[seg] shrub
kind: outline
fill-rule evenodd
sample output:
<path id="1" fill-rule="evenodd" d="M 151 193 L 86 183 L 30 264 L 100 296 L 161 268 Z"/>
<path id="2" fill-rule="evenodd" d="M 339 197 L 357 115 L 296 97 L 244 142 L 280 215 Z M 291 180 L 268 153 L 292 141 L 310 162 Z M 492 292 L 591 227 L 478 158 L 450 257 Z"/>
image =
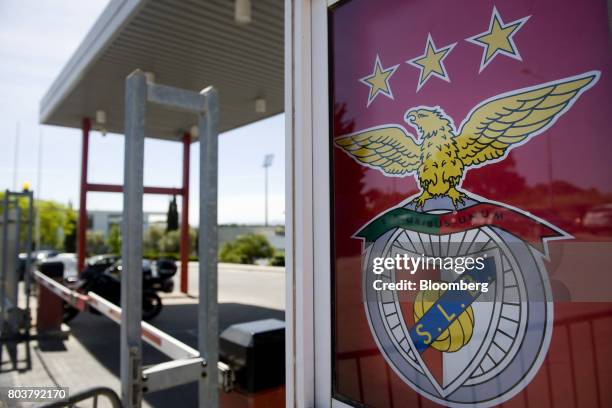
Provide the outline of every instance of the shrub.
<path id="1" fill-rule="evenodd" d="M 274 249 L 265 236 L 258 234 L 245 234 L 237 237 L 235 240 L 224 243 L 219 252 L 219 260 L 222 262 L 249 264 L 254 264 L 257 259 L 273 257 Z"/>
<path id="2" fill-rule="evenodd" d="M 152 225 L 144 232 L 143 241 L 143 252 L 150 253 L 158 253 L 159 249 L 158 245 L 165 232 L 164 228 L 158 225 Z"/>
<path id="3" fill-rule="evenodd" d="M 180 232 L 177 230 L 173 230 L 165 233 L 158 243 L 158 250 L 161 252 L 170 253 L 174 253 L 179 252 L 180 248 Z"/>
<path id="4" fill-rule="evenodd" d="M 284 252 L 278 250 L 270 260 L 270 265 L 273 266 L 285 266 L 285 256 Z"/>
<path id="5" fill-rule="evenodd" d="M 166 232 L 165 229 L 158 225 L 152 225 L 144 232 L 143 241 L 143 252 L 147 258 L 154 259 L 168 257 L 175 259 L 179 259 L 180 247 L 180 230 Z M 191 227 L 189 230 L 189 250 L 190 260 L 197 260 L 196 254 L 197 240 L 197 231 Z"/>

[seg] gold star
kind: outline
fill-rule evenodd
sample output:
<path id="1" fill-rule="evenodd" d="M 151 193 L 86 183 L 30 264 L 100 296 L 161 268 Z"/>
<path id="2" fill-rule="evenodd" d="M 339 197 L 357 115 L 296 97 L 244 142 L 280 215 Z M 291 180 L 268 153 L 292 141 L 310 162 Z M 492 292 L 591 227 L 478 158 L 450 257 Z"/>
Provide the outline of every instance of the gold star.
<path id="1" fill-rule="evenodd" d="M 417 93 L 422 86 L 426 83 L 428 79 L 434 76 L 446 81 L 450 83 L 450 79 L 444 65 L 443 61 L 456 44 L 454 43 L 441 48 L 437 49 L 430 34 L 429 34 L 423 55 L 417 57 L 406 62 L 420 70 L 420 74 L 417 89 Z"/>
<path id="2" fill-rule="evenodd" d="M 513 37 L 527 20 L 531 17 L 529 16 L 525 17 L 507 24 L 504 23 L 495 7 L 494 6 L 488 31 L 476 35 L 466 40 L 484 48 L 479 71 L 480 72 L 493 60 L 495 56 L 501 54 L 522 61 L 519 51 L 514 42 Z"/>
<path id="3" fill-rule="evenodd" d="M 393 94 L 388 81 L 389 81 L 390 77 L 395 71 L 400 64 L 384 69 L 383 68 L 378 54 L 376 58 L 372 73 L 358 80 L 369 87 L 369 92 L 367 105 L 368 107 L 379 93 L 384 95 L 391 99 L 394 99 Z"/>

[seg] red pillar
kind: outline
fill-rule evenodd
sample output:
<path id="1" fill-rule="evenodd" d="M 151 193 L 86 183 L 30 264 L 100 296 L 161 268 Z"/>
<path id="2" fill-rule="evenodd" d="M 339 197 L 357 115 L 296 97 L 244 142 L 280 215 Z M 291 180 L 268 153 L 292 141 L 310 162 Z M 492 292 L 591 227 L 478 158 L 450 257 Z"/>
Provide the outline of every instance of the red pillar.
<path id="1" fill-rule="evenodd" d="M 86 250 L 87 211 L 87 183 L 88 161 L 89 139 L 89 134 L 91 127 L 91 122 L 89 118 L 82 118 L 82 146 L 81 169 L 80 192 L 79 211 L 79 215 L 77 227 L 77 269 L 79 273 L 84 269 Z"/>
<path id="2" fill-rule="evenodd" d="M 180 254 L 181 261 L 180 282 L 180 288 L 181 292 L 186 293 L 188 292 L 188 274 L 189 252 L 189 180 L 190 158 L 190 153 L 191 137 L 189 133 L 185 133 L 183 136 L 183 172 L 182 176 L 183 180 L 182 197 L 181 225 Z"/>

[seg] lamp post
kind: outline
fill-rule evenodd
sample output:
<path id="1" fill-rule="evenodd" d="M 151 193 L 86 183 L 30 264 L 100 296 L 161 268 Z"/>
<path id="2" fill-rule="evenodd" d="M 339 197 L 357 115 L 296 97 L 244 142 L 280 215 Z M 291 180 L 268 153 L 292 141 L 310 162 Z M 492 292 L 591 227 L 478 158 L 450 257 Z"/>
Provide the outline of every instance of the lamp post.
<path id="1" fill-rule="evenodd" d="M 17 191 L 18 173 L 18 163 L 19 149 L 20 129 L 20 125 L 18 121 L 16 124 L 15 142 L 14 147 L 13 171 L 13 191 Z"/>
<path id="2" fill-rule="evenodd" d="M 267 154 L 264 158 L 263 166 L 265 170 L 265 225 L 267 228 L 268 224 L 268 169 L 272 164 L 274 156 L 273 154 Z"/>

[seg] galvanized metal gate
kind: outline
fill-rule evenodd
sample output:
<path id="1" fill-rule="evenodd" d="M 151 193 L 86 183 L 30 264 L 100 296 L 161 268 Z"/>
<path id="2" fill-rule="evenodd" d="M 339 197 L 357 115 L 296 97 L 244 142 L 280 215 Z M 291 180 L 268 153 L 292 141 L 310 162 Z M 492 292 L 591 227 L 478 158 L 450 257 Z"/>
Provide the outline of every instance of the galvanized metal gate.
<path id="1" fill-rule="evenodd" d="M 157 391 L 194 381 L 199 381 L 199 407 L 218 407 L 219 385 L 227 391 L 231 386 L 231 371 L 228 366 L 218 361 L 217 257 L 218 99 L 217 91 L 211 86 L 198 93 L 148 82 L 144 72 L 136 70 L 126 78 L 125 97 L 125 148 L 122 238 L 121 308 L 93 293 L 81 294 L 62 285 L 39 272 L 33 274 L 40 285 L 80 310 L 92 307 L 108 317 L 120 323 L 120 368 L 122 405 L 127 408 L 141 407 L 143 392 Z M 142 295 L 143 179 L 146 108 L 149 103 L 171 109 L 185 111 L 197 115 L 200 150 L 200 219 L 198 252 L 199 263 L 198 351 L 141 321 L 142 311 Z M 19 193 L 6 191 L 0 228 L 0 333 L 3 338 L 19 338 L 21 328 L 27 337 L 30 329 L 29 306 L 31 276 L 30 272 L 32 237 L 33 193 L 26 190 Z M 18 284 L 19 280 L 17 264 L 20 245 L 21 212 L 19 198 L 28 198 L 28 217 L 24 272 L 26 308 L 25 313 L 18 308 Z M 143 368 L 141 336 L 155 347 L 171 357 L 171 361 Z"/>
<path id="2" fill-rule="evenodd" d="M 198 93 L 148 82 L 144 72 L 137 70 L 127 77 L 125 92 L 125 144 L 122 260 L 123 266 L 121 289 L 121 368 L 122 400 L 125 407 L 140 407 L 143 391 L 142 344 L 141 340 L 142 286 L 143 186 L 144 146 L 147 103 L 151 103 L 170 109 L 185 111 L 198 115 L 198 130 L 200 145 L 200 177 L 199 278 L 198 339 L 199 357 L 159 364 L 146 370 L 146 377 L 149 383 L 154 378 L 158 389 L 174 385 L 173 376 L 192 376 L 199 381 L 199 406 L 218 407 L 218 324 L 217 301 L 217 184 L 218 162 L 218 94 L 212 86 Z M 194 364 L 201 368 L 193 371 Z"/>
<path id="3" fill-rule="evenodd" d="M 13 192 L 6 189 L 3 200 L 3 212 L 0 227 L 0 333 L 3 340 L 17 340 L 22 337 L 22 333 L 29 333 L 30 324 L 29 299 L 31 278 L 30 274 L 32 239 L 33 209 L 33 193 L 27 189 L 21 192 Z M 23 278 L 25 295 L 25 308 L 21 309 L 18 304 L 19 294 L 19 280 Z M 19 255 L 23 249 L 25 257 L 22 269 L 19 265 Z M 23 210 L 19 204 L 22 199 L 26 199 L 25 217 L 21 215 Z M 21 244 L 22 228 L 26 228 L 24 249 Z M 24 271 L 21 277 L 20 271 Z M 0 357 L 2 349 L 0 346 Z"/>

